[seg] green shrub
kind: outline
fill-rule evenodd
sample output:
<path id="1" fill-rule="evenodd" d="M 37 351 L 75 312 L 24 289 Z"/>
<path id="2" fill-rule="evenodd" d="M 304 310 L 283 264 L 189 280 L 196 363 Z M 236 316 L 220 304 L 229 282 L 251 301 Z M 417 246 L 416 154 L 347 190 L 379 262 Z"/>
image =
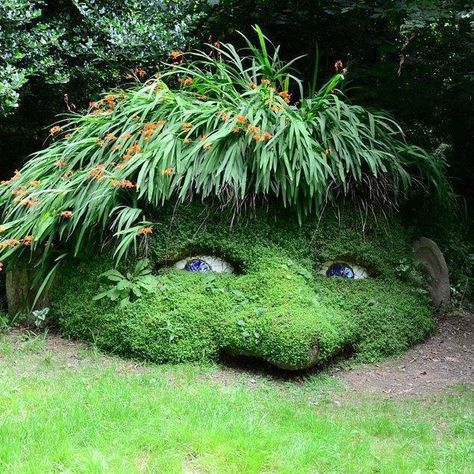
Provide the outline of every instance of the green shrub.
<path id="1" fill-rule="evenodd" d="M 74 261 L 61 272 L 61 278 L 52 295 L 52 308 L 64 335 L 93 341 L 103 349 L 131 357 L 163 363 L 216 359 L 223 350 L 260 357 L 278 366 L 293 369 L 321 362 L 342 351 L 354 352 L 361 360 L 371 360 L 399 352 L 427 335 L 434 325 L 426 293 L 412 282 L 400 280 L 395 269 L 401 259 L 414 266 L 406 235 L 398 222 L 392 222 L 389 230 L 384 223 L 368 223 L 363 235 L 359 223 L 350 212 L 339 222 L 329 214 L 318 225 L 314 222 L 298 227 L 290 215 L 258 213 L 254 219 L 240 219 L 230 228 L 226 213 L 206 212 L 199 206 L 181 207 L 176 211 L 162 210 L 155 235 L 149 242 L 149 256 L 155 270 L 156 288 L 124 308 L 106 301 L 92 302 L 99 290 L 97 277 L 112 265 L 112 260 L 105 256 L 80 263 Z M 232 274 L 194 273 L 171 268 L 173 263 L 182 257 L 203 254 L 219 256 L 234 264 L 238 271 Z M 329 278 L 318 273 L 322 261 L 345 259 L 369 269 L 371 277 L 361 280 Z M 133 262 L 123 263 L 125 271 Z"/>

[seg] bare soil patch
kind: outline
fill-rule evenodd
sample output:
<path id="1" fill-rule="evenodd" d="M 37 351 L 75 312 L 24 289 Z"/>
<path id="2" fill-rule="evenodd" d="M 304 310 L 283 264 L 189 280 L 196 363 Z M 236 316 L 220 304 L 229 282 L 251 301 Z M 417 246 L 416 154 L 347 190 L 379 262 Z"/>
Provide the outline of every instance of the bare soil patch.
<path id="1" fill-rule="evenodd" d="M 382 392 L 390 396 L 424 395 L 443 391 L 454 385 L 461 384 L 474 388 L 474 314 L 457 312 L 447 314 L 440 318 L 438 327 L 434 335 L 426 341 L 410 349 L 401 356 L 381 363 L 364 366 L 357 366 L 348 371 L 334 370 L 331 374 L 345 382 L 350 389 L 356 392 Z"/>

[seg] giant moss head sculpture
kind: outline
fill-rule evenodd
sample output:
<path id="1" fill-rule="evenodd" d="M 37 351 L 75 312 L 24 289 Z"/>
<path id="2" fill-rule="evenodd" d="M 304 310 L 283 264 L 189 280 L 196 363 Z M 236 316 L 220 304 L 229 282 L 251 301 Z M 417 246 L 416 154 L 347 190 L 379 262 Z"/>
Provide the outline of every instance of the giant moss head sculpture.
<path id="1" fill-rule="evenodd" d="M 414 266 L 406 233 L 396 221 L 389 228 L 383 223 L 366 224 L 365 232 L 360 221 L 350 212 L 339 221 L 330 212 L 321 220 L 299 226 L 297 220 L 286 213 L 258 212 L 255 218 L 240 218 L 231 227 L 228 215 L 194 206 L 183 206 L 178 209 L 162 211 L 148 244 L 149 268 L 153 270 L 152 289 L 137 297 L 133 292 L 134 278 L 125 274 L 134 272 L 134 262 L 122 263 L 120 270 L 125 278 L 112 278 L 112 282 L 99 275 L 111 268 L 111 260 L 105 257 L 91 260 L 89 256 L 64 267 L 52 297 L 54 311 L 65 334 L 93 341 L 102 348 L 124 355 L 159 362 L 177 362 L 216 359 L 223 351 L 262 358 L 282 368 L 297 369 L 309 367 L 343 351 L 370 360 L 400 351 L 426 335 L 433 326 L 432 314 L 426 293 L 413 276 Z M 121 284 L 125 289 L 121 297 L 128 296 L 133 302 L 124 305 L 107 297 L 94 301 L 98 294 L 111 288 L 109 295 Z"/>
<path id="2" fill-rule="evenodd" d="M 28 255 L 39 270 L 43 289 L 48 286 L 56 269 L 72 255 L 79 259 L 91 248 L 113 246 L 114 261 L 126 266 L 125 255 L 148 253 L 159 273 L 154 290 L 138 299 L 126 309 L 89 301 L 98 287 L 97 274 L 112 262 L 105 257 L 81 267 L 80 279 L 74 273 L 56 285 L 54 303 L 65 331 L 84 337 L 92 335 L 109 349 L 162 362 L 213 357 L 222 349 L 257 355 L 281 366 L 296 368 L 309 365 L 347 347 L 369 353 L 391 352 L 422 336 L 431 326 L 424 298 L 407 283 L 398 282 L 395 269 L 402 259 L 411 259 L 397 224 L 387 235 L 374 224 L 362 235 L 351 221 L 342 227 L 327 216 L 316 226 L 324 210 L 347 201 L 355 214 L 392 212 L 415 184 L 441 192 L 444 186 L 443 164 L 420 148 L 406 144 L 400 128 L 386 115 L 347 103 L 339 89 L 346 71 L 340 70 L 318 91 L 305 92 L 302 84 L 278 58 L 257 28 L 259 47 L 248 44 L 251 54 L 243 57 L 230 45 L 210 46 L 211 53 L 172 53 L 173 61 L 160 75 L 135 88 L 106 95 L 84 115 L 71 116 L 51 129 L 52 144 L 32 157 L 12 179 L 3 183 L 0 195 L 3 217 L 0 258 L 9 265 Z M 238 271 L 228 274 L 166 270 L 168 265 L 203 253 L 228 260 Z M 368 279 L 330 278 L 319 274 L 325 261 L 338 264 L 324 271 L 350 277 L 358 264 Z M 246 219 L 242 210 L 255 209 L 258 219 Z M 205 205 L 189 210 L 186 203 L 201 200 Z M 181 204 L 177 217 L 168 211 L 174 203 Z M 210 262 L 200 261 L 193 266 L 206 269 Z"/>

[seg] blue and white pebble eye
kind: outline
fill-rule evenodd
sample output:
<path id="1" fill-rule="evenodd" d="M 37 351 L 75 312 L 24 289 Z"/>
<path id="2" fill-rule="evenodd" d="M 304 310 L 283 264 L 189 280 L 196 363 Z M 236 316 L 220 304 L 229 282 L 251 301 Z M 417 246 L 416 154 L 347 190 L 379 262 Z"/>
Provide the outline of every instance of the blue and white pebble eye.
<path id="1" fill-rule="evenodd" d="M 331 261 L 323 264 L 319 273 L 326 276 L 331 277 L 338 277 L 350 279 L 364 279 L 370 277 L 366 269 L 357 265 L 350 263 L 342 261 Z"/>
<path id="2" fill-rule="evenodd" d="M 178 269 L 193 272 L 197 272 L 204 273 L 208 272 L 225 273 L 234 273 L 234 269 L 231 264 L 219 258 L 211 256 L 195 256 L 180 260 L 174 264 L 174 267 Z"/>

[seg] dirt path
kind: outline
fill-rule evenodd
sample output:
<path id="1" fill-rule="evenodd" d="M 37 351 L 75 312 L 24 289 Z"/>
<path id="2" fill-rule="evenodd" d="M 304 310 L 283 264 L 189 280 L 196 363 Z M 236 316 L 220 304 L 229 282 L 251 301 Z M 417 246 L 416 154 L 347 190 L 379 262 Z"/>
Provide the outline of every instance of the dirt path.
<path id="1" fill-rule="evenodd" d="M 442 391 L 455 384 L 466 384 L 474 389 L 474 314 L 460 313 L 450 313 L 441 318 L 438 329 L 430 339 L 414 347 L 398 358 L 377 364 L 365 366 L 360 366 L 348 371 L 336 371 L 331 373 L 346 383 L 351 390 L 358 392 L 374 391 L 384 393 L 391 396 L 422 395 Z"/>
<path id="2" fill-rule="evenodd" d="M 323 370 L 343 382 L 352 392 L 373 392 L 392 397 L 400 397 L 414 395 L 425 395 L 443 391 L 456 384 L 466 384 L 474 389 L 474 314 L 460 313 L 452 313 L 445 316 L 440 320 L 438 330 L 429 340 L 410 349 L 400 357 L 379 363 L 346 370 L 337 367 Z M 132 361 L 103 354 L 82 343 L 69 341 L 54 334 L 31 336 L 30 332 L 22 330 L 13 330 L 6 337 L 12 349 L 29 355 L 26 359 L 20 357 L 14 363 L 23 375 L 36 371 L 35 356 L 39 365 L 47 354 L 66 370 L 78 370 L 96 365 L 113 365 L 119 373 L 137 373 L 148 370 L 146 366 Z M 255 361 L 231 359 L 216 368 L 211 377 L 215 381 L 227 385 L 239 380 L 247 381 L 251 387 L 267 380 L 284 381 L 292 380 L 304 384 L 308 375 L 286 374 L 260 361 Z"/>

